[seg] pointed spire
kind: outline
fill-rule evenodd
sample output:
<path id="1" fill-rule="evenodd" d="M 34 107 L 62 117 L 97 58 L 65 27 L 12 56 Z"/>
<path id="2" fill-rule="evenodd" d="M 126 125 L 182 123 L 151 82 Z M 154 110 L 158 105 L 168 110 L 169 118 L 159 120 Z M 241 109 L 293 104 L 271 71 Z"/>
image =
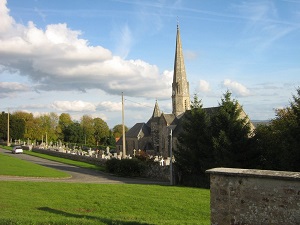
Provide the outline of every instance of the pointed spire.
<path id="1" fill-rule="evenodd" d="M 154 118 L 155 117 L 160 117 L 161 115 L 161 114 L 158 104 L 157 100 L 156 99 L 155 107 L 154 108 L 152 117 Z"/>
<path id="2" fill-rule="evenodd" d="M 181 81 L 181 79 L 186 79 L 186 76 L 185 67 L 183 54 L 181 40 L 180 35 L 179 22 L 177 22 L 177 27 L 176 44 L 175 55 L 174 66 L 174 70 L 173 83 L 176 82 Z"/>
<path id="3" fill-rule="evenodd" d="M 188 83 L 186 75 L 184 60 L 180 35 L 179 23 L 177 20 L 177 26 L 176 45 L 175 54 L 174 67 L 174 71 L 172 87 L 172 97 L 173 113 L 177 116 L 185 112 L 185 111 L 190 109 L 189 83 Z"/>

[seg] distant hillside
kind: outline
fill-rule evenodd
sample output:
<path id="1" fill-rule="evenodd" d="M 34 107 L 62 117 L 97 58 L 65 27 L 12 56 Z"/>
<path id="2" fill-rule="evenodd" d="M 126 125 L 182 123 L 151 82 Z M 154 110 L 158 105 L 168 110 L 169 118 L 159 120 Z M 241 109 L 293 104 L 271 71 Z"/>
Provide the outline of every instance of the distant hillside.
<path id="1" fill-rule="evenodd" d="M 251 120 L 252 124 L 256 127 L 259 125 L 267 125 L 272 121 L 270 120 Z"/>

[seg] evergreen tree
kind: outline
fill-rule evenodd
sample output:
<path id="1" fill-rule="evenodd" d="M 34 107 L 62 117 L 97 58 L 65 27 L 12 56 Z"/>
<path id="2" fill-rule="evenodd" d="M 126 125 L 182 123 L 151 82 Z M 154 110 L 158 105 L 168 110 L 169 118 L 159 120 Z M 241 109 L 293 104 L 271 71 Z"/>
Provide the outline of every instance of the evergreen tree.
<path id="1" fill-rule="evenodd" d="M 221 101 L 218 112 L 212 117 L 213 147 L 216 161 L 218 166 L 227 167 L 236 167 L 245 168 L 256 167 L 257 160 L 259 160 L 259 154 L 253 148 L 251 136 L 251 132 L 250 121 L 248 117 L 242 116 L 242 109 L 236 100 L 231 100 L 231 93 L 227 91 Z"/>
<path id="2" fill-rule="evenodd" d="M 194 95 L 194 99 L 191 105 L 191 110 L 186 112 L 183 119 L 183 125 L 182 123 L 183 130 L 178 139 L 179 143 L 178 150 L 174 152 L 175 157 L 176 161 L 176 166 L 180 175 L 179 180 L 182 184 L 186 184 L 196 186 L 207 186 L 208 182 L 207 178 L 205 175 L 205 171 L 210 168 L 214 166 L 213 154 L 212 149 L 212 139 L 210 125 L 210 119 L 205 111 L 202 106 L 201 100 L 198 100 L 197 95 Z"/>

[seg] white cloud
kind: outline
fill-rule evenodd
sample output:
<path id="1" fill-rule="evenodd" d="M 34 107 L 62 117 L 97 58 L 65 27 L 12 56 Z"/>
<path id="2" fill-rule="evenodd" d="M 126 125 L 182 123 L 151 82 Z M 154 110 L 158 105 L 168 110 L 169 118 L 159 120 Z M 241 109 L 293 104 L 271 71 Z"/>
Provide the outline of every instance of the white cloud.
<path id="1" fill-rule="evenodd" d="M 50 106 L 56 110 L 61 111 L 92 111 L 90 112 L 96 111 L 96 107 L 95 104 L 89 102 L 77 101 L 56 101 Z"/>
<path id="2" fill-rule="evenodd" d="M 185 59 L 190 60 L 195 60 L 198 56 L 196 52 L 191 50 L 186 50 L 185 49 L 184 54 Z"/>
<path id="3" fill-rule="evenodd" d="M 122 105 L 121 101 L 119 102 L 104 101 L 104 102 L 99 103 L 97 106 L 98 109 L 101 110 L 110 111 L 112 112 L 117 111 L 121 111 L 122 109 Z"/>
<path id="4" fill-rule="evenodd" d="M 234 94 L 238 96 L 248 96 L 250 95 L 250 91 L 243 85 L 235 81 L 231 81 L 230 79 L 225 79 L 222 84 L 223 86 L 227 88 Z"/>
<path id="5" fill-rule="evenodd" d="M 210 92 L 211 88 L 210 90 L 210 85 L 207 81 L 203 80 L 200 80 L 198 84 L 198 87 L 196 89 L 197 91 L 202 92 Z"/>
<path id="6" fill-rule="evenodd" d="M 38 28 L 32 21 L 26 25 L 18 24 L 9 14 L 9 10 L 6 6 L 6 1 L 1 1 L 0 8 L 0 66 L 7 70 L 13 70 L 18 71 L 20 75 L 28 77 L 37 91 L 47 91 L 56 90 L 61 91 L 76 90 L 85 91 L 89 89 L 100 89 L 110 94 L 118 94 L 123 91 L 127 96 L 144 97 L 150 97 L 159 94 L 158 98 L 169 98 L 170 95 L 168 83 L 165 74 L 160 74 L 159 70 L 156 65 L 152 65 L 139 59 L 133 60 L 125 60 L 118 56 L 114 56 L 111 51 L 101 46 L 93 46 L 89 45 L 88 41 L 80 38 L 81 31 L 72 30 L 64 23 L 47 25 L 45 29 Z M 130 29 L 126 25 L 123 31 L 123 35 L 121 46 L 124 46 L 124 54 L 126 55 L 129 50 L 132 41 Z"/>
<path id="7" fill-rule="evenodd" d="M 0 82 L 0 92 L 2 93 L 13 92 L 22 91 L 20 92 L 27 91 L 29 90 L 29 87 L 26 85 L 16 82 Z"/>

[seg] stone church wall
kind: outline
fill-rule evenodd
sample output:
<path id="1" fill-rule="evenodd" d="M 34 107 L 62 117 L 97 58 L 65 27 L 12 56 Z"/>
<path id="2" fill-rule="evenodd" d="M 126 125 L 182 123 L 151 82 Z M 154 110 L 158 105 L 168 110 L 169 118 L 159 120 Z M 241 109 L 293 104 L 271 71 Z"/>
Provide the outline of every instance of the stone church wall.
<path id="1" fill-rule="evenodd" d="M 291 172 L 241 169 L 221 168 L 216 168 L 206 171 L 210 174 L 211 210 L 211 224 L 214 225 L 294 225 L 300 224 L 300 172 Z"/>

